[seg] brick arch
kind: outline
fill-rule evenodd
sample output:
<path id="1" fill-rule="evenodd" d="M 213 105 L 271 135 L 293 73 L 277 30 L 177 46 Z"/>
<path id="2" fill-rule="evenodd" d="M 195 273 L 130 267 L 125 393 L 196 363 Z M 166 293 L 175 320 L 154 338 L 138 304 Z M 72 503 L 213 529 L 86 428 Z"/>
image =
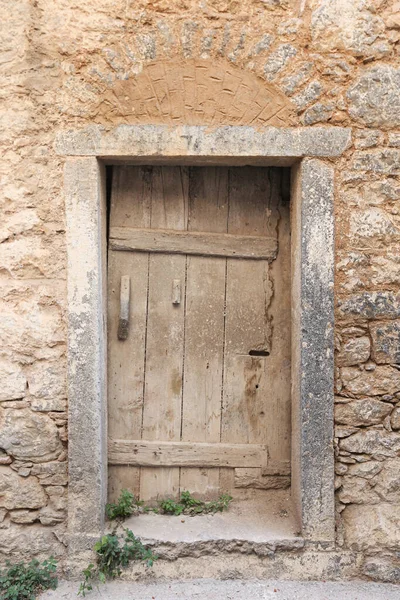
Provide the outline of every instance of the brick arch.
<path id="1" fill-rule="evenodd" d="M 221 126 L 221 125 L 286 126 L 294 124 L 293 106 L 288 98 L 281 92 L 255 74 L 242 69 L 225 60 L 176 59 L 175 61 L 159 61 L 148 63 L 140 74 L 134 79 L 118 80 L 106 94 L 99 108 L 103 119 L 110 122 L 182 124 Z"/>

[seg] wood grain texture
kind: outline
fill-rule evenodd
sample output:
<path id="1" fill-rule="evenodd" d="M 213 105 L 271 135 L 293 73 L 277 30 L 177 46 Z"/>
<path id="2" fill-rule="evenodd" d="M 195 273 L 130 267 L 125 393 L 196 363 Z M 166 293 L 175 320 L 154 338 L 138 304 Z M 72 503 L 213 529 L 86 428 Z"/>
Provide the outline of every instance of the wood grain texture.
<path id="1" fill-rule="evenodd" d="M 265 445 L 245 444 L 200 443 L 192 442 L 165 442 L 141 440 L 109 440 L 108 451 L 110 464 L 121 465 L 137 465 L 153 467 L 170 467 L 174 466 L 215 468 L 220 467 L 261 467 L 267 466 L 267 449 Z"/>
<path id="2" fill-rule="evenodd" d="M 222 258 L 212 258 L 188 255 L 187 268 L 186 323 L 182 425 L 182 440 L 197 442 L 220 442 L 222 376 L 223 370 L 223 351 L 226 259 Z M 210 168 L 199 169 L 193 168 L 189 170 L 189 219 L 188 226 L 191 232 L 206 230 L 223 233 L 227 231 L 228 207 L 228 168 Z M 219 469 L 189 469 L 181 468 L 181 489 L 186 489 L 205 498 L 215 497 L 219 491 Z"/>
<path id="3" fill-rule="evenodd" d="M 228 260 L 227 268 L 226 297 L 225 356 L 221 442 L 254 443 L 268 443 L 271 425 L 268 408 L 269 399 L 268 382 L 266 378 L 266 364 L 269 356 L 253 356 L 249 354 L 253 351 L 269 354 L 272 350 L 271 345 L 271 319 L 269 313 L 269 308 L 273 292 L 273 285 L 270 279 L 268 262 L 247 261 L 242 260 Z M 237 235 L 271 235 L 274 229 L 270 222 L 273 214 L 273 207 L 271 202 L 268 170 L 259 168 L 230 169 L 228 232 Z M 244 201 L 243 189 L 246 189 L 246 200 Z"/>
<path id="4" fill-rule="evenodd" d="M 269 428 L 268 437 L 269 456 L 272 461 L 285 460 L 290 460 L 291 454 L 291 298 L 288 292 L 291 288 L 291 262 L 290 203 L 282 199 L 280 194 L 282 170 L 273 168 L 269 170 L 271 186 L 271 194 L 274 204 L 279 250 L 276 260 L 269 265 L 269 272 L 270 278 L 273 283 L 273 294 L 268 311 L 272 323 L 271 334 L 271 353 L 265 361 L 265 377 L 268 387 L 268 420 L 274 425 Z"/>
<path id="5" fill-rule="evenodd" d="M 271 261 L 275 259 L 277 254 L 277 238 L 270 237 L 239 235 L 234 235 L 223 233 L 173 231 L 169 230 L 139 229 L 124 227 L 113 227 L 110 231 L 110 247 L 114 250 L 180 254 L 238 258 L 242 259 L 265 260 Z M 212 221 L 207 225 L 212 227 Z"/>
<path id="6" fill-rule="evenodd" d="M 144 399 L 142 438 L 149 440 L 180 440 L 181 423 L 183 362 L 184 340 L 184 304 L 174 305 L 171 300 L 171 287 L 174 280 L 179 279 L 182 283 L 182 294 L 185 295 L 186 268 L 186 257 L 182 255 L 151 253 L 149 261 L 149 278 Z M 185 229 L 187 225 L 187 170 L 179 167 L 154 167 L 152 173 L 151 219 L 150 226 L 155 229 L 160 228 Z M 159 469 L 154 472 L 148 468 L 143 468 L 141 478 L 141 498 L 145 501 L 167 496 L 177 496 L 179 492 L 179 468 L 171 468 Z"/>
<path id="7" fill-rule="evenodd" d="M 286 475 L 273 474 L 273 475 L 262 475 L 262 469 L 258 468 L 235 468 L 234 484 L 235 488 L 274 489 L 287 489 L 290 485 L 290 472 Z"/>
<path id="8" fill-rule="evenodd" d="M 108 428 L 110 435 L 124 439 L 140 438 L 142 423 L 145 349 L 148 282 L 148 255 L 144 253 L 119 253 L 109 250 L 108 259 Z M 110 217 L 110 226 L 126 225 L 148 227 L 150 223 L 151 182 L 148 168 L 117 167 L 113 174 Z M 124 341 L 118 340 L 118 326 L 120 303 L 120 284 L 122 276 L 130 274 L 131 280 L 131 299 L 129 311 L 130 330 L 128 338 Z M 109 472 L 110 489 L 120 489 L 118 482 L 121 478 L 138 497 L 140 492 L 140 469 L 118 469 L 117 473 L 111 465 Z"/>

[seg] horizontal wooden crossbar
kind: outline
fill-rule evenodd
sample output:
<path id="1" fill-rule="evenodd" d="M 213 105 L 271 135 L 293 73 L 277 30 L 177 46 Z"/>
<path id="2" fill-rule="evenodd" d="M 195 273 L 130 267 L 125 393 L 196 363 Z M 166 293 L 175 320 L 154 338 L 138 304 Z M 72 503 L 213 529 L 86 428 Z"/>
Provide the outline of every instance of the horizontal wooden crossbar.
<path id="1" fill-rule="evenodd" d="M 263 471 L 268 468 L 267 445 L 243 444 L 205 443 L 177 442 L 161 442 L 138 440 L 109 440 L 108 451 L 108 464 L 156 467 L 202 467 L 206 468 L 215 467 L 261 467 Z"/>
<path id="2" fill-rule="evenodd" d="M 277 254 L 277 240 L 271 237 L 249 236 L 215 233 L 178 231 L 174 230 L 150 229 L 140 229 L 125 227 L 112 227 L 110 231 L 110 246 L 112 250 L 188 254 L 222 257 L 265 260 L 271 261 L 275 259 Z"/>

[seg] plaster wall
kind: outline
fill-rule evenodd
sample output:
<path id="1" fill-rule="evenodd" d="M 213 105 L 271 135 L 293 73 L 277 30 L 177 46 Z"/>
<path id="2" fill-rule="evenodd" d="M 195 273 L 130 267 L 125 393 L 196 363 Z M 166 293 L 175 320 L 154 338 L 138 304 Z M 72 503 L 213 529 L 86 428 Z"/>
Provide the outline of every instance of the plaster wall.
<path id="1" fill-rule="evenodd" d="M 226 2 L 99 0 L 82 3 L 60 0 L 16 0 L 12 7 L 4 0 L 0 68 L 2 96 L 0 141 L 1 147 L 2 221 L 0 227 L 0 471 L 0 552 L 4 558 L 11 554 L 64 557 L 66 552 L 67 448 L 66 336 L 67 328 L 66 248 L 63 176 L 64 158 L 56 154 L 53 141 L 59 132 L 99 124 L 107 128 L 122 124 L 154 123 L 167 124 L 279 126 L 351 126 L 353 143 L 341 157 L 323 159 L 335 167 L 336 276 L 335 281 L 336 325 L 336 533 L 337 571 L 320 566 L 322 575 L 338 577 L 350 555 L 358 574 L 387 581 L 399 578 L 400 565 L 396 553 L 399 541 L 400 503 L 400 355 L 400 227 L 399 210 L 400 134 L 399 3 L 392 0 L 230 0 Z"/>

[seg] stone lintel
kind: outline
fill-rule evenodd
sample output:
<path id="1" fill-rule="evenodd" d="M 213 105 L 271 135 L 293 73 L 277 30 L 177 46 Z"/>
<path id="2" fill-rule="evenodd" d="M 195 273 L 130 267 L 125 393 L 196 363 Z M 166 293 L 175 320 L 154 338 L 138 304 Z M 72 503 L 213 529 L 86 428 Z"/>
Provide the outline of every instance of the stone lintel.
<path id="1" fill-rule="evenodd" d="M 208 162 L 219 161 L 238 162 L 241 157 L 246 158 L 260 159 L 260 163 L 291 165 L 298 159 L 304 157 L 335 157 L 341 155 L 351 144 L 351 130 L 347 128 L 333 127 L 265 128 L 260 130 L 247 126 L 225 126 L 212 129 L 204 126 L 183 126 L 171 127 L 160 125 L 119 125 L 111 130 L 99 125 L 93 125 L 79 130 L 69 130 L 58 133 L 55 146 L 56 152 L 61 155 L 80 156 L 95 156 L 111 161 L 119 159 L 149 161 L 160 159 L 168 160 L 175 159 L 181 162 L 192 157 L 204 158 Z"/>

